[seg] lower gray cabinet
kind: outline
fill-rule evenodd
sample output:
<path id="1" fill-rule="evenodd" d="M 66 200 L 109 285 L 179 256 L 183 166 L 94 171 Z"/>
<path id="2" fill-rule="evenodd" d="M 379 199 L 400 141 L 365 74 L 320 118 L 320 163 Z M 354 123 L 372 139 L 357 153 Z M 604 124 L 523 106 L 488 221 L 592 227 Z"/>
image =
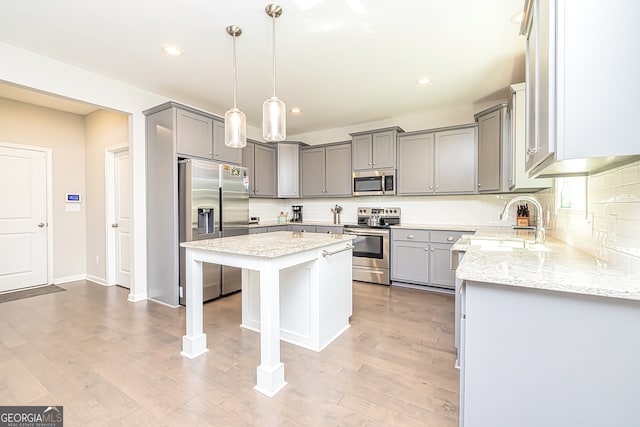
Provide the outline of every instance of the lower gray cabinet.
<path id="1" fill-rule="evenodd" d="M 316 227 L 314 226 L 305 225 L 299 224 L 301 225 L 296 225 L 292 224 L 291 226 L 290 224 L 291 231 L 296 232 L 316 232 Z"/>
<path id="2" fill-rule="evenodd" d="M 407 283 L 414 285 L 421 285 L 454 291 L 455 285 L 455 271 L 450 269 L 450 247 L 463 235 L 471 232 L 413 229 L 391 229 L 391 280 L 397 284 Z"/>
<path id="3" fill-rule="evenodd" d="M 343 234 L 343 226 L 339 226 L 335 225 L 337 226 L 316 226 L 316 231 L 317 233 L 336 234 Z"/>

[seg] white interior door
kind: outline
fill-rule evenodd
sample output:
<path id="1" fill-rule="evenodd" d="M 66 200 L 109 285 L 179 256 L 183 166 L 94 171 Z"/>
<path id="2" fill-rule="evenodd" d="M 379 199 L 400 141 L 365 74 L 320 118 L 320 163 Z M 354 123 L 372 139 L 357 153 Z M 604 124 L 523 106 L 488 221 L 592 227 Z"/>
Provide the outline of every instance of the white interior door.
<path id="1" fill-rule="evenodd" d="M 47 161 L 45 152 L 16 148 L 0 147 L 0 292 L 39 285 L 47 284 Z"/>
<path id="2" fill-rule="evenodd" d="M 115 254 L 116 284 L 130 289 L 131 254 L 131 236 L 130 232 L 131 214 L 131 168 L 129 155 L 128 151 L 116 152 L 114 158 L 114 187 L 115 191 L 114 198 L 114 217 L 115 221 L 112 225 L 115 229 Z"/>

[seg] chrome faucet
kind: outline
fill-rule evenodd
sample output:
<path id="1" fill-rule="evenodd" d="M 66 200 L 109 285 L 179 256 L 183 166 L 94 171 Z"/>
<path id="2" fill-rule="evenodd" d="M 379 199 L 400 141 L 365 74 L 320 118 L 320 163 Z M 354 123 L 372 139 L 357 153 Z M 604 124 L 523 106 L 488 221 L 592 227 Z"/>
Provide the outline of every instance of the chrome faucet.
<path id="1" fill-rule="evenodd" d="M 543 224 L 543 210 L 541 205 L 535 198 L 528 196 L 522 195 L 524 196 L 517 196 L 508 202 L 506 204 L 500 216 L 501 221 L 506 221 L 508 217 L 509 208 L 517 201 L 526 201 L 530 202 L 535 206 L 537 211 L 535 243 L 543 243 L 545 239 L 545 230 Z"/>

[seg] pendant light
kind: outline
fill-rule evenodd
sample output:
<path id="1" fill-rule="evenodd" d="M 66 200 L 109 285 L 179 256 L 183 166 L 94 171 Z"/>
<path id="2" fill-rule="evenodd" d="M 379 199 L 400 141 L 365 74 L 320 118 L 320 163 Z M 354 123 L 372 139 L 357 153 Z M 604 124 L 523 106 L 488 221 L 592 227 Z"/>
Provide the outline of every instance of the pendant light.
<path id="1" fill-rule="evenodd" d="M 266 5 L 265 12 L 272 18 L 273 28 L 273 96 L 266 100 L 263 104 L 263 139 L 269 142 L 274 142 L 283 141 L 286 137 L 286 107 L 284 102 L 276 97 L 276 39 L 275 24 L 276 18 L 282 14 L 282 8 L 278 5 L 274 4 Z"/>
<path id="2" fill-rule="evenodd" d="M 246 147 L 246 117 L 244 113 L 236 107 L 237 95 L 236 55 L 236 38 L 242 34 L 241 28 L 235 25 L 231 25 L 226 28 L 227 33 L 232 36 L 233 41 L 232 48 L 233 52 L 232 56 L 233 68 L 233 108 L 225 113 L 225 145 L 229 147 L 238 148 Z"/>

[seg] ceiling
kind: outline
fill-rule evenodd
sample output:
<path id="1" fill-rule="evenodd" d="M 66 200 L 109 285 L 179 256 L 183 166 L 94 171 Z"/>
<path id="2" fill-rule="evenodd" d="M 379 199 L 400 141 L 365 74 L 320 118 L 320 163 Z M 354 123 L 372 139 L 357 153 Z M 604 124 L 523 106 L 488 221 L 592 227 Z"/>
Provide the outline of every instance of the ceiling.
<path id="1" fill-rule="evenodd" d="M 518 35 L 519 24 L 512 22 L 511 17 L 522 9 L 524 0 L 397 0 L 393 2 L 377 0 L 279 0 L 284 12 L 276 21 L 277 41 L 277 94 L 289 107 L 298 106 L 303 110 L 298 114 L 287 113 L 288 135 L 383 120 L 419 112 L 506 99 L 508 85 L 523 80 L 524 58 L 524 39 Z M 270 0 L 213 1 L 191 0 L 115 0 L 100 2 L 81 0 L 24 0 L 0 2 L 0 41 L 91 71 L 220 115 L 232 106 L 232 40 L 224 28 L 234 23 L 244 30 L 237 42 L 238 107 L 246 113 L 249 125 L 260 128 L 262 102 L 272 94 L 272 66 L 271 19 L 263 10 Z M 58 99 L 25 93 L 12 86 L 1 85 L 0 96 L 82 114 L 92 111 L 97 107 L 68 103 L 57 105 Z M 166 45 L 177 45 L 184 53 L 179 57 L 170 57 L 160 49 Z M 416 79 L 427 76 L 432 81 L 426 86 L 417 86 Z"/>

